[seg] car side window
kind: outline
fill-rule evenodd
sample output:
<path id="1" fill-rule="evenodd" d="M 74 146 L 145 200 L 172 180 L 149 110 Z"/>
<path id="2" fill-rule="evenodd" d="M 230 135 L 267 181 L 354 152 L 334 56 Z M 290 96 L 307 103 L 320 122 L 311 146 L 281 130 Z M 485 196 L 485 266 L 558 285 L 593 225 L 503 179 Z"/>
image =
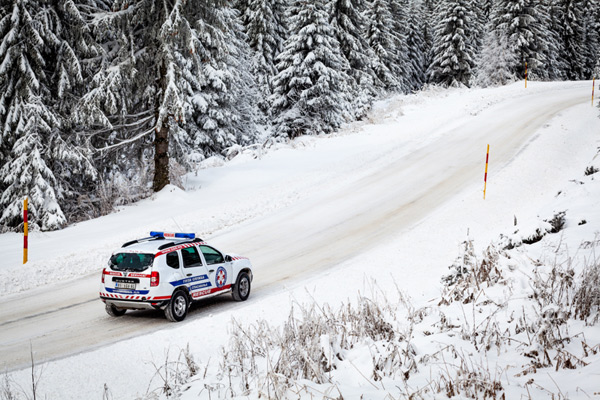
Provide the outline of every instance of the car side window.
<path id="1" fill-rule="evenodd" d="M 179 269 L 180 265 L 179 262 L 179 258 L 177 253 L 176 251 L 174 252 L 168 253 L 166 256 L 166 262 L 168 266 L 174 269 Z"/>
<path id="2" fill-rule="evenodd" d="M 220 252 L 213 248 L 208 246 L 200 246 L 200 248 L 206 261 L 207 265 L 224 263 L 224 258 L 222 254 Z"/>
<path id="3" fill-rule="evenodd" d="M 183 260 L 183 264 L 185 268 L 200 266 L 202 266 L 202 262 L 199 254 L 195 246 L 182 249 L 181 252 Z"/>

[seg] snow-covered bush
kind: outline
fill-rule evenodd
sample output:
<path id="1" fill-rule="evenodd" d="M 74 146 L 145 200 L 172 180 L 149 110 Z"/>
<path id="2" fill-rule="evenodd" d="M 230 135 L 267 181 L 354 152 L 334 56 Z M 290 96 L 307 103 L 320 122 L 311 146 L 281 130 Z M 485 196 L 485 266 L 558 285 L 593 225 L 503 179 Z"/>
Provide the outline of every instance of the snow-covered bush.
<path id="1" fill-rule="evenodd" d="M 551 263 L 532 259 L 527 256 L 528 245 L 505 250 L 502 239 L 491 244 L 478 257 L 473 240 L 467 240 L 449 275 L 444 277 L 441 298 L 430 302 L 436 305 L 416 308 L 400 293 L 383 292 L 361 297 L 336 309 L 315 303 L 294 307 L 285 323 L 279 328 L 262 319 L 246 327 L 233 320 L 231 340 L 217 366 L 208 367 L 199 398 L 263 397 L 276 399 L 325 397 L 344 398 L 359 393 L 369 398 L 439 398 L 499 399 L 521 392 L 533 397 L 545 395 L 566 398 L 559 387 L 548 387 L 553 378 L 549 374 L 565 369 L 578 369 L 588 366 L 600 350 L 600 344 L 592 342 L 587 338 L 598 323 L 600 312 L 600 264 L 596 258 L 584 267 L 574 265 L 572 259 L 555 257 Z M 598 243 L 592 240 L 582 247 L 591 254 Z"/>
<path id="2" fill-rule="evenodd" d="M 477 294 L 484 286 L 489 287 L 494 285 L 503 279 L 502 271 L 499 268 L 498 264 L 501 253 L 492 243 L 484 252 L 483 258 L 480 262 L 475 254 L 474 245 L 472 240 L 468 240 L 463 243 L 464 247 L 463 254 L 457 258 L 455 262 L 449 267 L 451 274 L 442 277 L 442 281 L 445 285 L 440 304 L 449 304 L 454 301 L 460 301 L 466 304 L 474 301 Z"/>

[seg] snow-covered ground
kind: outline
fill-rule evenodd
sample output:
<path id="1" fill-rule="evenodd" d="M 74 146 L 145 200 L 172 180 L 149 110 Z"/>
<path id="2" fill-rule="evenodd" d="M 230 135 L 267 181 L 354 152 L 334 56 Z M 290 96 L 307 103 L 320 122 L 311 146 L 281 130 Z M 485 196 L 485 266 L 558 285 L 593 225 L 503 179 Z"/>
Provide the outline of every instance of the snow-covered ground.
<path id="1" fill-rule="evenodd" d="M 202 373 L 192 377 L 185 398 L 229 396 L 227 379 L 219 375 L 222 347 L 229 348 L 230 333 L 264 320 L 274 328 L 286 322 L 292 308 L 310 307 L 311 302 L 337 309 L 344 303 L 360 304 L 360 296 L 381 299 L 383 292 L 393 304 L 399 289 L 415 308 L 434 307 L 418 324 L 414 342 L 416 356 L 430 355 L 447 346 L 453 328 L 440 329 L 432 315 L 443 311 L 454 326 L 479 323 L 474 314 L 470 321 L 463 313 L 474 313 L 475 307 L 438 306 L 443 289 L 441 279 L 457 256 L 463 256 L 465 240 L 473 240 L 477 257 L 493 241 L 519 243 L 559 212 L 566 211 L 566 228 L 557 234 L 547 234 L 542 241 L 510 250 L 513 258 L 500 257 L 505 285 L 484 294 L 493 302 L 511 303 L 502 313 L 525 307 L 532 279 L 531 260 L 571 257 L 578 274 L 582 267 L 581 257 L 591 257 L 593 245 L 581 247 L 581 243 L 599 241 L 600 222 L 598 174 L 584 176 L 585 167 L 600 165 L 596 157 L 600 143 L 598 111 L 589 105 L 591 82 L 563 83 L 530 83 L 526 92 L 521 82 L 503 88 L 438 90 L 432 89 L 412 96 L 398 96 L 377 104 L 366 121 L 352 124 L 332 137 L 304 138 L 264 153 L 248 150 L 224 165 L 205 169 L 186 178 L 186 192 L 171 186 L 148 200 L 123 208 L 119 212 L 57 232 L 31 234 L 30 264 L 21 265 L 20 234 L 0 234 L 0 250 L 4 256 L 0 270 L 0 327 L 30 338 L 39 374 L 39 393 L 50 398 L 133 398 L 159 392 L 165 359 L 175 361 L 187 346 Z M 225 300 L 210 305 L 181 324 L 171 324 L 145 314 L 113 320 L 106 316 L 96 321 L 103 329 L 103 345 L 76 355 L 54 354 L 47 356 L 36 346 L 42 339 L 26 329 L 17 312 L 6 307 L 31 293 L 53 287 L 54 282 L 99 273 L 112 249 L 134 237 L 143 237 L 152 229 L 194 231 L 223 248 L 248 255 L 256 265 L 255 294 L 243 305 Z M 252 237 L 238 238 L 236 232 L 247 232 L 249 224 L 267 220 L 271 216 L 288 217 L 296 223 L 297 240 L 308 240 L 313 228 L 303 225 L 303 219 L 286 213 L 286 209 L 317 209 L 320 200 L 330 206 L 320 212 L 360 220 L 361 216 L 353 213 L 358 201 L 384 210 L 380 193 L 368 191 L 371 178 L 391 179 L 377 171 L 395 169 L 407 185 L 422 182 L 424 188 L 442 187 L 440 202 L 429 199 L 426 193 L 405 193 L 391 186 L 388 190 L 424 203 L 415 216 L 388 228 L 383 219 L 370 231 L 365 224 L 347 226 L 363 228 L 365 237 L 340 257 L 335 243 L 327 243 L 333 255 L 323 271 L 320 265 L 307 265 L 305 275 L 283 263 L 275 277 L 261 276 L 261 264 L 271 261 L 265 254 L 243 252 L 253 248 Z M 498 373 L 509 398 L 526 397 L 529 391 L 560 393 L 569 398 L 584 397 L 600 390 L 594 383 L 600 373 L 598 356 L 590 353 L 585 366 L 574 370 L 539 368 L 540 388 L 524 385 L 530 377 L 514 377 L 525 368 L 506 361 L 520 356 L 516 347 L 499 347 L 496 359 L 463 344 L 464 339 L 450 342 L 463 352 L 478 356 L 493 374 Z M 387 376 L 382 385 L 372 380 L 371 354 L 363 343 L 341 357 L 354 363 L 340 363 L 330 377 L 345 399 L 365 393 L 368 398 L 400 397 L 403 389 L 394 389 L 397 377 Z M 149 318 L 157 331 L 124 340 L 120 333 L 111 340 L 115 327 L 138 322 Z M 468 169 L 457 160 L 471 151 L 469 136 L 458 131 L 467 126 L 480 132 L 473 140 L 480 144 L 480 163 Z M 14 389 L 28 391 L 31 371 L 26 368 L 8 373 Z M 569 334 L 585 333 L 586 342 L 591 348 L 600 344 L 597 328 L 574 324 Z M 419 170 L 410 170 L 411 159 L 435 152 L 440 164 Z M 482 196 L 485 143 L 490 143 L 490 163 L 486 200 Z M 343 195 L 349 187 L 362 195 L 337 204 L 325 202 L 326 196 Z M 458 189 L 437 180 L 441 173 L 457 167 Z M 434 367 L 422 365 L 409 385 L 426 385 L 425 375 Z M 512 104 L 521 104 L 523 120 L 506 119 Z M 504 137 L 499 130 L 521 127 L 524 137 Z M 24 362 L 0 358 L 0 364 L 11 370 Z M 465 154 L 444 153 L 459 146 L 453 140 L 464 142 Z M 549 113 L 529 120 L 526 115 L 547 107 Z M 7 354 L 13 343 L 0 340 L 0 354 Z M 497 162 L 500 151 L 516 150 L 511 155 Z M 312 226 L 320 214 L 306 214 Z M 407 323 L 395 320 L 400 331 Z M 69 296 L 69 284 L 60 288 Z M 421 333 L 429 323 L 431 332 Z M 565 96 L 565 103 L 552 103 Z"/>

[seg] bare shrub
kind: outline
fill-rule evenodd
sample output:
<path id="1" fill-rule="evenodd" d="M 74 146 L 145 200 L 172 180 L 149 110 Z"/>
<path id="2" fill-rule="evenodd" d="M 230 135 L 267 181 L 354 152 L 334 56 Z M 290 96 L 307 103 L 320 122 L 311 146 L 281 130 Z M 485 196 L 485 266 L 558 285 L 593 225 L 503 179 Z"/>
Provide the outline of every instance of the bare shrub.
<path id="1" fill-rule="evenodd" d="M 180 351 L 177 359 L 172 362 L 169 358 L 169 351 L 167 351 L 163 365 L 157 365 L 153 363 L 156 372 L 150 381 L 145 399 L 152 399 L 161 394 L 167 398 L 174 397 L 178 397 L 181 392 L 182 388 L 198 371 L 198 367 L 194 361 L 189 349 L 189 343 L 185 348 Z M 160 381 L 160 386 L 150 390 L 150 388 L 155 380 Z"/>
<path id="2" fill-rule="evenodd" d="M 8 373 L 5 373 L 3 377 L 2 382 L 0 389 L 0 400 L 20 400 L 22 397 L 18 395 L 16 390 L 14 387 L 14 383 Z"/>
<path id="3" fill-rule="evenodd" d="M 359 380 L 363 379 L 383 396 L 390 386 L 399 389 L 401 398 L 414 399 L 444 397 L 484 399 L 500 399 L 505 397 L 505 386 L 513 375 L 529 397 L 543 392 L 565 399 L 559 387 L 547 389 L 525 376 L 555 370 L 580 368 L 590 363 L 588 358 L 600 352 L 600 345 L 588 346 L 583 332 L 570 332 L 575 315 L 590 325 L 598 322 L 599 305 L 600 270 L 598 261 L 589 264 L 581 275 L 576 273 L 572 259 L 556 260 L 549 265 L 537 260 L 516 257 L 509 265 L 504 261 L 515 254 L 506 252 L 501 245 L 492 244 L 477 258 L 472 240 L 463 242 L 460 255 L 450 268 L 451 274 L 444 277 L 441 300 L 426 307 L 416 308 L 398 289 L 399 301 L 389 302 L 384 291 L 373 293 L 371 298 L 360 297 L 355 304 L 345 304 L 338 311 L 314 302 L 307 306 L 295 305 L 284 325 L 275 329 L 263 320 L 244 328 L 234 320 L 232 337 L 215 377 L 216 383 L 204 383 L 210 398 L 254 397 L 274 399 L 301 398 L 344 398 L 346 388 L 337 386 L 341 377 L 347 376 L 347 369 L 355 369 Z M 508 365 L 490 367 L 486 364 L 494 348 L 499 354 L 514 353 L 516 358 Z M 360 364 L 354 364 L 355 354 L 360 354 Z M 585 247 L 588 251 L 595 244 L 586 241 Z M 522 259 L 524 269 L 513 266 Z M 581 355 L 573 349 L 581 342 Z M 341 379 L 342 385 L 354 385 Z M 423 339 L 432 345 L 423 346 Z M 519 255 L 528 253 L 522 248 Z"/>
<path id="4" fill-rule="evenodd" d="M 598 323 L 600 316 L 600 261 L 596 258 L 586 266 L 583 271 L 580 283 L 575 291 L 573 302 L 574 316 L 579 319 L 586 321 L 586 325 L 594 325 Z"/>
<path id="5" fill-rule="evenodd" d="M 569 264 L 566 268 L 559 264 L 554 264 L 549 273 L 544 273 L 538 269 L 534 272 L 533 289 L 533 293 L 531 297 L 537 305 L 536 311 L 537 315 L 537 321 L 535 322 L 537 341 L 544 349 L 553 349 L 558 347 L 562 347 L 564 342 L 570 340 L 566 330 L 566 325 L 571 315 L 570 307 L 572 303 L 575 281 L 574 277 L 575 273 Z"/>
<path id="6" fill-rule="evenodd" d="M 336 311 L 327 306 L 319 306 L 314 302 L 309 307 L 297 306 L 291 312 L 287 320 L 280 329 L 271 328 L 267 322 L 263 320 L 244 328 L 233 320 L 233 331 L 229 346 L 224 352 L 219 374 L 229 382 L 228 397 L 247 395 L 253 390 L 269 398 L 285 398 L 288 390 L 292 390 L 298 382 L 306 380 L 321 385 L 332 385 L 331 372 L 338 368 L 339 363 L 345 361 L 345 352 L 360 343 L 370 343 L 373 349 L 386 348 L 384 352 L 372 351 L 373 372 L 362 376 L 372 384 L 385 376 L 410 373 L 416 366 L 414 349 L 403 341 L 405 336 L 394 327 L 395 316 L 387 302 L 376 302 L 361 296 L 356 306 L 349 304 Z M 415 311 L 411 318 L 415 318 L 423 311 Z"/>
<path id="7" fill-rule="evenodd" d="M 35 362 L 33 348 L 30 344 L 30 356 L 31 358 L 29 388 L 25 389 L 15 383 L 8 373 L 5 373 L 0 386 L 0 400 L 20 400 L 22 399 L 33 400 L 40 399 L 39 386 L 43 372 L 43 368 L 39 369 Z"/>
<path id="8" fill-rule="evenodd" d="M 440 393 L 449 398 L 457 396 L 461 398 L 480 399 L 496 399 L 505 397 L 503 393 L 504 389 L 500 381 L 501 371 L 496 371 L 493 375 L 487 366 L 474 362 L 473 357 L 465 357 L 464 353 L 457 351 L 453 346 L 449 346 L 449 351 L 454 361 L 449 363 L 444 360 L 443 366 L 440 370 L 440 374 L 430 383 L 433 387 L 435 392 Z"/>
<path id="9" fill-rule="evenodd" d="M 490 287 L 498 283 L 504 278 L 501 270 L 498 266 L 500 252 L 495 245 L 491 244 L 485 250 L 481 262 L 475 255 L 473 243 L 470 239 L 463 243 L 464 246 L 463 253 L 449 268 L 451 273 L 443 277 L 442 281 L 445 285 L 440 304 L 449 304 L 454 301 L 459 301 L 465 304 L 475 301 L 477 294 L 485 287 Z"/>

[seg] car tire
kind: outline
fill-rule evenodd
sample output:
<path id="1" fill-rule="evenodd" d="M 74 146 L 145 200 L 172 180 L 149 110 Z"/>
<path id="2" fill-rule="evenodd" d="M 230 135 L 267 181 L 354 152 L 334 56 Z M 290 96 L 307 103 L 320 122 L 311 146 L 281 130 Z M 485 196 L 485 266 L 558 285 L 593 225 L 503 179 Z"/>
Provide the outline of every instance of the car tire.
<path id="1" fill-rule="evenodd" d="M 189 300 L 187 294 L 180 290 L 173 294 L 169 303 L 165 309 L 164 312 L 167 319 L 172 322 L 179 322 L 184 320 L 187 314 L 188 309 L 189 305 Z"/>
<path id="2" fill-rule="evenodd" d="M 238 276 L 235 284 L 232 290 L 232 296 L 235 301 L 245 301 L 249 297 L 251 286 L 249 275 L 245 272 L 241 272 Z"/>
<path id="3" fill-rule="evenodd" d="M 108 314 L 113 317 L 118 317 L 122 316 L 126 313 L 126 309 L 119 308 L 111 304 L 105 304 L 105 309 L 107 313 Z"/>

